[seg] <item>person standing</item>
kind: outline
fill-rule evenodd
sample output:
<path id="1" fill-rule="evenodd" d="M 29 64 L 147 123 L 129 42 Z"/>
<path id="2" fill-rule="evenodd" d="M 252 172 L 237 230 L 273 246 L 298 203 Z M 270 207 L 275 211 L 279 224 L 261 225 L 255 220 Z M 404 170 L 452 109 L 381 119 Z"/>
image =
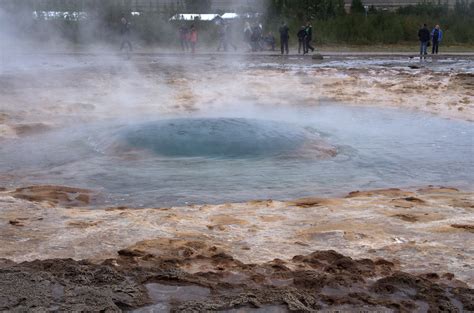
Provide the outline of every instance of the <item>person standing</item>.
<path id="1" fill-rule="evenodd" d="M 423 57 L 424 58 L 426 59 L 427 49 L 428 44 L 430 40 L 430 33 L 428 29 L 426 24 L 424 24 L 422 28 L 419 29 L 418 34 L 419 39 L 420 43 L 420 61 Z"/>
<path id="2" fill-rule="evenodd" d="M 269 32 L 265 38 L 264 37 L 264 41 L 268 48 L 270 48 L 271 51 L 275 51 L 275 37 L 274 37 L 272 32 Z"/>
<path id="3" fill-rule="evenodd" d="M 227 51 L 227 42 L 226 31 L 224 22 L 223 22 L 219 25 L 218 32 L 218 38 L 219 42 L 218 44 L 217 51 L 221 51 L 220 50 L 222 47 L 224 51 Z"/>
<path id="4" fill-rule="evenodd" d="M 132 45 L 130 39 L 130 24 L 127 19 L 123 16 L 121 18 L 120 32 L 121 38 L 121 42 L 120 51 L 121 51 L 125 48 L 126 44 L 129 48 L 129 51 L 132 51 Z"/>
<path id="5" fill-rule="evenodd" d="M 198 34 L 196 29 L 194 25 L 195 24 L 191 25 L 189 35 L 189 40 L 191 47 L 191 51 L 194 55 L 198 38 Z"/>
<path id="6" fill-rule="evenodd" d="M 235 50 L 233 51 L 237 51 L 237 47 L 234 43 L 233 36 L 233 31 L 231 25 L 227 23 L 224 24 L 225 28 L 224 27 L 225 32 L 226 42 L 228 46 L 230 46 Z"/>
<path id="7" fill-rule="evenodd" d="M 182 25 L 179 29 L 179 35 L 180 43 L 182 50 L 183 51 L 187 51 L 189 50 L 188 41 L 188 30 L 186 26 L 184 25 Z"/>
<path id="8" fill-rule="evenodd" d="M 245 22 L 244 31 L 244 40 L 250 52 L 252 49 L 251 41 L 252 33 L 252 29 L 249 22 Z"/>
<path id="9" fill-rule="evenodd" d="M 312 37 L 313 33 L 312 26 L 310 22 L 307 22 L 306 29 L 306 39 L 305 41 L 306 49 L 305 53 L 309 53 L 308 52 L 310 48 L 313 53 L 315 47 L 311 46 Z"/>
<path id="10" fill-rule="evenodd" d="M 279 30 L 280 34 L 281 52 L 282 56 L 283 55 L 285 51 L 288 56 L 289 53 L 289 45 L 288 47 L 289 39 L 289 28 L 286 24 L 285 22 L 282 22 L 280 27 Z"/>
<path id="11" fill-rule="evenodd" d="M 298 54 L 300 54 L 302 49 L 304 55 L 306 52 L 306 30 L 305 26 L 301 26 L 301 29 L 299 30 L 297 34 L 298 40 Z"/>
<path id="12" fill-rule="evenodd" d="M 439 25 L 436 25 L 434 29 L 433 29 L 431 33 L 432 43 L 432 54 L 438 54 L 439 43 L 441 42 L 443 34 L 441 30 Z"/>
<path id="13" fill-rule="evenodd" d="M 262 35 L 260 26 L 259 26 L 256 22 L 252 28 L 251 41 L 252 47 L 252 51 L 255 52 L 261 50 L 262 50 L 260 44 L 261 39 Z"/>

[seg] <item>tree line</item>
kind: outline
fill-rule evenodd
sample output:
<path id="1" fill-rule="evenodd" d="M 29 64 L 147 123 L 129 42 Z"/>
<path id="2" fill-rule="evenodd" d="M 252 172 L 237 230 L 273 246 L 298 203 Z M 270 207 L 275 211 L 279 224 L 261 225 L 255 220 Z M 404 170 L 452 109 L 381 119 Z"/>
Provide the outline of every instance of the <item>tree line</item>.
<path id="1" fill-rule="evenodd" d="M 378 44 L 400 44 L 417 42 L 417 32 L 421 25 L 425 23 L 432 26 L 439 24 L 444 32 L 444 44 L 474 44 L 474 1 L 457 1 L 453 9 L 446 4 L 438 4 L 427 2 L 403 7 L 393 10 L 384 10 L 378 9 L 373 6 L 366 8 L 361 0 L 352 0 L 350 10 L 346 11 L 343 0 L 272 0 L 268 12 L 268 23 L 276 27 L 279 20 L 285 19 L 292 29 L 296 29 L 306 21 L 312 21 L 314 28 L 316 41 L 320 44 L 359 44 L 363 45 Z"/>
<path id="2" fill-rule="evenodd" d="M 250 21 L 262 23 L 265 32 L 270 31 L 276 32 L 281 21 L 287 22 L 293 34 L 289 41 L 295 42 L 298 29 L 308 21 L 312 21 L 316 44 L 345 44 L 362 45 L 385 44 L 411 44 L 417 41 L 417 32 L 420 26 L 425 23 L 431 26 L 439 23 L 444 33 L 443 44 L 474 44 L 474 1 L 459 0 L 452 9 L 446 4 L 423 3 L 399 8 L 392 11 L 383 10 L 372 7 L 366 9 L 360 0 L 353 0 L 349 11 L 345 9 L 343 0 L 269 0 L 267 10 L 258 20 Z M 192 10 L 209 13 L 210 1 L 181 1 L 181 6 L 171 6 L 160 12 L 143 12 L 138 16 L 131 16 L 133 1 L 101 0 L 76 0 L 72 1 L 50 0 L 39 2 L 35 0 L 0 0 L 0 9 L 9 16 L 10 22 L 19 28 L 18 36 L 32 36 L 44 42 L 49 37 L 59 35 L 73 42 L 81 43 L 92 40 L 105 41 L 113 41 L 119 27 L 120 17 L 124 14 L 132 21 L 134 37 L 146 44 L 170 43 L 176 40 L 176 31 L 180 25 L 168 21 L 170 17 L 184 9 L 188 4 Z M 83 10 L 87 12 L 89 19 L 76 21 L 70 20 L 33 20 L 31 12 L 39 9 L 46 9 L 60 11 Z M 202 41 L 215 41 L 215 27 L 212 23 L 197 22 Z M 238 32 L 244 21 L 237 21 L 234 28 Z M 244 10 L 252 8 L 240 8 Z M 42 3 L 43 7 L 38 6 Z"/>

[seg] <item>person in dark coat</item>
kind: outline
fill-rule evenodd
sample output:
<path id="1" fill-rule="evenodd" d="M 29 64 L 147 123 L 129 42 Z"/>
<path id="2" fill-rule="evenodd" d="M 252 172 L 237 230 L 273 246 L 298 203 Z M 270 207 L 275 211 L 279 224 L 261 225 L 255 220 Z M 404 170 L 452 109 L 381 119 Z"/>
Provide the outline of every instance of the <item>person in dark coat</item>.
<path id="1" fill-rule="evenodd" d="M 260 42 L 262 38 L 262 30 L 258 24 L 256 22 L 252 28 L 251 39 L 252 51 L 255 52 L 261 50 Z"/>
<path id="2" fill-rule="evenodd" d="M 281 54 L 284 54 L 285 51 L 287 55 L 288 53 L 289 55 L 289 45 L 288 47 L 289 41 L 289 28 L 286 24 L 285 22 L 282 22 L 280 27 L 279 30 L 280 36 L 281 50 Z"/>
<path id="3" fill-rule="evenodd" d="M 305 26 L 301 26 L 301 29 L 299 30 L 297 34 L 298 40 L 298 54 L 300 54 L 302 49 L 304 55 L 306 52 L 306 30 Z"/>
<path id="4" fill-rule="evenodd" d="M 424 58 L 426 59 L 427 50 L 428 44 L 430 41 L 430 33 L 428 29 L 426 24 L 424 24 L 422 28 L 419 29 L 418 34 L 419 39 L 420 43 L 420 59 Z"/>
<path id="5" fill-rule="evenodd" d="M 120 49 L 121 51 L 124 49 L 125 45 L 128 45 L 130 52 L 132 49 L 132 45 L 130 39 L 130 24 L 127 19 L 123 16 L 122 16 L 121 20 L 120 29 L 121 41 L 121 45 Z"/>
<path id="6" fill-rule="evenodd" d="M 305 43 L 306 45 L 306 49 L 305 53 L 309 53 L 308 52 L 310 48 L 313 53 L 315 47 L 311 46 L 311 44 L 313 33 L 312 26 L 310 22 L 308 22 L 306 26 L 306 39 Z"/>
<path id="7" fill-rule="evenodd" d="M 438 54 L 439 43 L 441 42 L 443 35 L 443 34 L 439 26 L 440 25 L 436 25 L 434 29 L 433 29 L 431 33 L 432 43 L 432 54 Z"/>

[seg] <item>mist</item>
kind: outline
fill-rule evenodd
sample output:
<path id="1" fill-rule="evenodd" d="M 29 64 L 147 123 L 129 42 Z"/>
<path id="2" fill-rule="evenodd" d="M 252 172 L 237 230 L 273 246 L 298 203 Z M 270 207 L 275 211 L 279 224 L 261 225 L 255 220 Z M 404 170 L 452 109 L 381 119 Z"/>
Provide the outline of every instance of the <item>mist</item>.
<path id="1" fill-rule="evenodd" d="M 346 172 L 351 172 L 355 163 L 348 161 L 358 157 L 357 148 L 351 146 L 352 134 L 357 134 L 369 141 L 381 131 L 365 126 L 384 117 L 383 113 L 367 113 L 357 117 L 356 111 L 341 109 L 325 111 L 326 107 L 341 105 L 379 107 L 408 107 L 414 102 L 423 104 L 429 101 L 450 101 L 451 94 L 441 93 L 435 81 L 428 99 L 426 93 L 420 92 L 414 96 L 396 89 L 405 85 L 423 90 L 432 78 L 424 76 L 415 87 L 407 69 L 414 61 L 405 58 L 391 59 L 344 58 L 332 56 L 320 63 L 296 54 L 288 56 L 266 51 L 251 54 L 240 36 L 234 36 L 238 51 L 216 52 L 217 41 L 205 41 L 205 36 L 216 36 L 219 26 L 212 22 L 196 22 L 200 36 L 196 54 L 180 50 L 177 28 L 194 22 L 170 22 L 164 18 L 149 28 L 152 34 L 144 37 L 132 31 L 154 20 L 147 16 L 130 16 L 133 50 L 130 54 L 120 50 L 120 11 L 111 12 L 110 24 L 87 10 L 87 18 L 77 22 L 74 36 L 60 28 L 64 21 L 37 21 L 27 9 L 14 13 L 5 10 L 1 11 L 2 62 L 0 72 L 0 141 L 7 143 L 3 151 L 6 155 L 3 165 L 9 176 L 6 180 L 12 185 L 47 182 L 105 189 L 110 193 L 130 193 L 126 188 L 120 188 L 114 183 L 123 173 L 120 166 L 125 162 L 125 168 L 135 166 L 136 177 L 123 183 L 135 191 L 140 184 L 146 194 L 158 186 L 147 187 L 148 181 L 158 177 L 172 179 L 174 174 L 183 168 L 178 152 L 175 159 L 163 161 L 159 150 L 169 144 L 163 137 L 178 138 L 180 134 L 188 134 L 179 145 L 192 147 L 197 151 L 208 151 L 202 142 L 210 146 L 226 146 L 223 142 L 229 141 L 231 156 L 241 147 L 258 151 L 263 142 L 274 140 L 277 144 L 298 141 L 302 136 L 290 136 L 293 127 L 306 129 L 325 142 L 317 147 L 330 146 L 348 153 L 335 153 L 333 166 L 337 169 L 338 162 L 347 161 Z M 190 189 L 203 197 L 214 185 L 200 191 L 192 184 L 199 180 L 199 175 L 209 175 L 217 185 L 232 175 L 233 165 L 245 166 L 244 157 L 213 163 L 219 154 L 213 152 L 188 170 L 189 180 L 168 187 L 181 194 Z M 382 186 L 401 183 L 400 175 L 383 176 L 400 163 L 377 153 L 382 168 L 359 173 L 362 178 L 355 183 Z M 269 158 L 262 163 L 249 162 L 246 173 L 267 186 L 259 197 L 271 192 L 273 182 L 265 179 L 272 170 L 271 162 L 282 162 L 272 154 L 258 153 Z M 314 169 L 320 169 L 321 158 L 307 158 L 305 149 L 315 141 L 303 139 L 303 152 L 297 149 L 294 166 L 301 170 L 308 159 L 315 162 Z M 126 133 L 137 129 L 143 137 L 131 137 L 147 143 L 145 148 L 139 145 L 117 143 L 120 131 Z M 463 71 L 463 63 L 438 63 L 432 70 L 443 79 L 445 70 Z M 281 170 L 281 180 L 296 184 L 313 179 L 304 175 L 304 171 L 297 175 Z M 229 190 L 219 201 L 253 198 L 245 188 L 235 198 Z M 393 130 L 406 124 L 401 116 L 387 134 L 394 137 Z M 345 179 L 339 171 L 332 188 L 350 188 L 338 184 Z M 275 196 L 285 198 L 286 187 L 277 186 Z M 213 129 L 229 129 L 220 133 L 216 142 L 212 136 Z M 19 168 L 27 168 L 39 175 L 32 178 L 27 171 L 20 175 Z M 309 191 L 302 186 L 291 195 L 305 195 Z M 147 166 L 154 166 L 156 176 L 145 175 Z M 175 119 L 181 128 L 177 131 L 166 123 Z M 242 125 L 240 130 L 232 125 L 235 119 L 244 119 Z M 234 31 L 241 35 L 241 20 L 232 26 Z M 409 158 L 407 168 L 417 165 L 418 160 Z M 465 131 L 464 126 L 456 125 L 454 133 Z M 173 164 L 174 173 L 166 169 L 167 161 Z M 262 135 L 262 141 L 254 140 L 250 134 Z M 242 183 L 229 179 L 227 187 Z M 268 121 L 277 122 L 270 129 L 265 126 Z M 452 179 L 466 181 L 461 173 Z M 427 137 L 427 142 L 439 142 L 435 137 Z M 422 110 L 436 110 L 436 106 L 429 105 Z M 409 134 L 399 140 L 411 142 Z M 206 172 L 199 171 L 200 165 L 205 164 Z M 437 182 L 438 175 L 426 175 Z M 163 124 L 171 127 L 164 130 L 157 126 Z M 195 156 L 188 149 L 184 156 Z M 144 38 L 153 38 L 157 40 L 148 43 Z M 459 154 L 463 159 L 465 151 L 460 148 Z M 144 201 L 140 196 L 129 201 Z M 259 172 L 258 165 L 263 165 L 264 173 Z M 117 153 L 115 146 L 125 147 Z M 76 172 L 84 168 L 83 177 Z M 331 180 L 331 172 L 327 172 L 326 179 Z M 461 114 L 458 109 L 450 114 Z M 397 149 L 387 146 L 388 151 Z"/>

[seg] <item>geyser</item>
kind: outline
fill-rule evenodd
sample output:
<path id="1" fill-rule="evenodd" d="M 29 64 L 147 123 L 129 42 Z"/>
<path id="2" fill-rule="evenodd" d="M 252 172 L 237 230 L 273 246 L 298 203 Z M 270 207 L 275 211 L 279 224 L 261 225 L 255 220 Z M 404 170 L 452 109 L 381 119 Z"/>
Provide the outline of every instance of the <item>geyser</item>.
<path id="1" fill-rule="evenodd" d="M 263 120 L 239 118 L 195 118 L 191 119 L 177 119 L 161 120 L 138 125 L 128 126 L 119 131 L 120 149 L 136 148 L 148 150 L 158 155 L 172 157 L 212 157 L 237 158 L 279 156 L 285 156 L 297 154 L 318 157 L 330 156 L 335 154 L 335 149 L 324 142 L 315 131 L 288 123 Z"/>

